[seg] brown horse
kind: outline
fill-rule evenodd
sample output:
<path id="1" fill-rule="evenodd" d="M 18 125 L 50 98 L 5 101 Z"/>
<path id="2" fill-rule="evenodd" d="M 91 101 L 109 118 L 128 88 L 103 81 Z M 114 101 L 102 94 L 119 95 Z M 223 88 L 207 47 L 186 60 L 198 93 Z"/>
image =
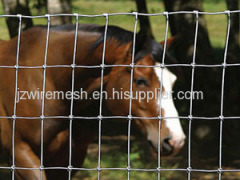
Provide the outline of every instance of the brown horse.
<path id="1" fill-rule="evenodd" d="M 14 141 L 14 158 L 16 167 L 34 168 L 38 170 L 15 170 L 15 179 L 34 180 L 40 177 L 39 168 L 41 164 L 41 128 L 42 102 L 41 98 L 20 97 L 25 92 L 33 92 L 40 91 L 43 87 L 43 68 L 46 39 L 46 27 L 35 27 L 22 33 L 19 54 L 18 81 L 18 93 L 18 102 L 16 108 L 15 132 Z M 69 119 L 71 100 L 64 98 L 47 98 L 47 92 L 64 92 L 71 91 L 72 85 L 72 64 L 74 45 L 75 27 L 71 26 L 51 27 L 47 59 L 44 116 L 43 135 L 43 167 L 69 167 Z M 103 117 L 108 115 L 115 116 L 129 116 L 129 98 L 113 98 L 114 92 L 130 92 L 131 68 L 127 65 L 131 64 L 133 37 L 133 33 L 114 26 L 109 26 L 106 44 L 105 65 L 122 65 L 105 67 L 103 77 L 103 90 L 110 96 L 103 100 L 102 113 Z M 104 27 L 93 25 L 79 25 L 74 79 L 75 90 L 82 89 L 91 95 L 101 88 L 101 70 L 99 66 L 102 61 L 102 57 L 104 38 Z M 132 89 L 133 95 L 139 92 L 154 91 L 162 86 L 162 92 L 171 92 L 176 76 L 164 67 L 162 79 L 161 69 L 158 63 L 162 60 L 163 49 L 161 45 L 150 38 L 144 39 L 138 33 L 135 53 Z M 99 117 L 99 100 L 82 99 L 74 100 L 73 109 L 72 140 L 72 167 L 81 167 L 85 158 L 88 146 L 98 131 L 98 122 L 84 117 Z M 159 105 L 161 101 L 161 116 L 166 117 L 178 117 L 178 113 L 171 98 L 163 99 L 155 98 L 148 100 L 144 98 L 140 102 L 138 98 L 132 98 L 131 114 L 134 118 L 133 122 L 142 132 L 153 147 L 158 151 Z M 11 165 L 12 153 L 12 141 L 13 119 L 4 117 L 11 117 L 14 113 L 15 81 L 15 68 L 0 68 L 0 110 L 1 146 L 8 154 Z M 185 137 L 178 118 L 168 118 L 161 121 L 161 154 L 170 155 L 175 153 L 183 146 Z M 14 66 L 16 61 L 17 37 L 9 41 L 1 42 L 0 51 L 0 66 Z M 43 170 L 43 180 L 50 179 L 66 179 L 68 175 L 67 170 Z M 170 56 L 166 53 L 166 61 L 171 60 Z M 32 66 L 37 68 L 20 68 Z M 89 68 L 77 66 L 77 65 L 83 65 Z M 156 117 L 154 120 L 147 117 Z M 144 65 L 149 67 L 140 67 Z"/>

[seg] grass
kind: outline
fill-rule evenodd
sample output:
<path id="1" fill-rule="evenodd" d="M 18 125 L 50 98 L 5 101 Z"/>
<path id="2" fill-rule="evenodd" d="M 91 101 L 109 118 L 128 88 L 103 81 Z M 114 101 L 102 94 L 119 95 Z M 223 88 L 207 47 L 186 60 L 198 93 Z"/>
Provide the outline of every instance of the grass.
<path id="1" fill-rule="evenodd" d="M 81 14 L 99 14 L 106 13 L 127 12 L 131 12 L 136 11 L 136 6 L 134 1 L 128 0 L 73 0 L 73 12 Z M 206 21 L 208 29 L 211 42 L 214 47 L 219 48 L 223 48 L 225 40 L 227 23 L 225 15 L 219 15 L 211 16 L 206 16 Z M 154 34 L 158 41 L 163 40 L 165 31 L 165 19 L 162 15 L 157 17 L 151 17 L 150 19 L 152 27 Z M 109 24 L 119 26 L 129 30 L 133 31 L 134 27 L 134 18 L 126 15 L 120 16 L 111 16 L 109 20 Z M 210 12 L 222 11 L 226 10 L 226 6 L 225 1 L 219 0 L 212 1 L 206 1 L 204 4 L 204 10 Z M 164 12 L 164 6 L 162 1 L 153 0 L 149 0 L 148 7 L 150 13 Z M 9 39 L 6 23 L 4 18 L 0 18 L 0 39 Z M 97 18 L 80 18 L 79 21 L 81 23 L 90 23 L 103 24 L 106 22 L 102 16 Z M 46 19 L 41 18 L 39 19 L 34 19 L 34 24 L 46 24 Z M 36 9 L 32 8 L 32 14 L 37 15 Z M 0 3 L 0 13 L 3 14 L 2 5 Z M 33 6 L 32 0 L 29 5 Z M 47 12 L 42 11 L 42 15 Z"/>
<path id="2" fill-rule="evenodd" d="M 105 142 L 103 141 L 102 145 L 101 162 L 101 166 L 104 168 L 117 167 L 122 168 L 126 168 L 127 164 L 127 151 L 126 153 L 127 141 L 125 140 L 118 140 L 118 142 L 114 142 L 110 140 L 110 142 Z M 130 157 L 131 163 L 131 167 L 137 169 L 155 169 L 157 166 L 157 157 L 153 156 L 151 151 L 149 151 L 147 142 L 142 141 L 144 142 L 132 140 L 131 156 Z M 104 169 L 101 173 L 101 180 L 112 180 L 117 179 L 121 180 L 127 178 L 127 172 L 124 170 L 121 171 L 117 170 L 113 170 L 109 171 Z M 91 146 L 84 164 L 84 167 L 89 168 L 94 168 L 98 165 L 96 164 L 97 160 L 97 149 L 98 145 L 96 140 L 96 144 L 92 144 Z M 131 171 L 130 178 L 134 180 L 140 180 L 157 179 L 157 172 L 147 172 Z M 74 180 L 81 179 L 88 180 L 97 179 L 97 175 L 96 171 L 82 171 L 77 173 Z M 162 176 L 161 180 L 170 179 L 168 178 L 173 178 L 176 174 L 171 172 L 167 172 Z M 178 168 L 178 163 L 174 164 L 176 165 L 166 167 L 170 168 Z M 165 161 L 162 161 L 162 167 L 166 168 Z M 116 148 L 110 148 L 115 147 Z"/>
<path id="3" fill-rule="evenodd" d="M 227 26 L 227 19 L 226 15 L 206 15 L 205 18 L 206 18 L 207 26 L 211 43 L 213 47 L 218 48 L 223 48 L 225 45 L 225 41 Z M 223 1 L 217 2 L 219 1 L 209 1 L 206 3 L 204 3 L 204 10 L 208 12 L 214 12 L 225 11 L 227 8 L 225 2 Z"/>
<path id="4" fill-rule="evenodd" d="M 81 14 L 100 14 L 105 13 L 128 12 L 136 11 L 136 6 L 134 1 L 128 0 L 90 0 L 73 0 L 73 12 Z M 226 30 L 227 26 L 226 15 L 217 15 L 211 16 L 205 16 L 210 39 L 211 42 L 214 48 L 219 49 L 223 49 L 225 42 Z M 131 159 L 133 167 L 150 168 L 156 168 L 156 159 L 150 158 L 146 160 L 147 153 L 141 150 L 144 146 L 138 144 L 134 144 L 132 150 Z M 126 167 L 126 161 L 127 157 L 126 152 L 121 151 L 118 149 L 101 154 L 103 159 L 102 166 L 105 167 Z M 165 20 L 163 16 L 159 16 L 150 18 L 154 34 L 158 41 L 164 39 L 165 27 Z M 111 16 L 110 19 L 109 24 L 119 26 L 132 31 L 134 27 L 134 17 L 124 15 L 120 16 Z M 204 3 L 204 10 L 210 12 L 222 11 L 226 10 L 225 1 L 213 0 L 206 0 Z M 101 174 L 103 180 L 122 179 L 126 179 L 127 175 L 126 171 L 103 171 Z M 154 172 L 131 172 L 131 179 L 141 179 L 145 180 L 152 179 L 156 179 L 158 173 Z M 148 7 L 150 13 L 164 12 L 163 1 L 149 0 Z M 98 173 L 89 171 L 78 172 L 76 179 L 80 179 L 89 180 L 96 179 Z M 0 18 L 0 39 L 9 39 L 7 27 L 4 18 Z M 94 18 L 82 18 L 78 19 L 80 23 L 89 23 L 104 24 L 105 22 L 104 17 Z M 96 155 L 90 153 L 85 162 L 83 167 L 91 168 L 96 166 L 97 159 Z M 34 19 L 34 24 L 46 24 L 46 19 L 42 18 L 40 19 Z M 170 173 L 163 176 L 161 180 L 169 179 L 174 176 Z M 37 11 L 33 9 L 32 14 L 37 16 Z M 2 8 L 2 4 L 0 4 L 0 13 L 3 14 Z M 173 166 L 178 167 L 177 161 Z M 44 10 L 41 14 L 45 14 Z M 31 6 L 33 6 L 32 1 L 31 2 Z M 175 179 L 182 179 L 178 177 Z M 2 177 L 1 173 L 0 177 Z"/>

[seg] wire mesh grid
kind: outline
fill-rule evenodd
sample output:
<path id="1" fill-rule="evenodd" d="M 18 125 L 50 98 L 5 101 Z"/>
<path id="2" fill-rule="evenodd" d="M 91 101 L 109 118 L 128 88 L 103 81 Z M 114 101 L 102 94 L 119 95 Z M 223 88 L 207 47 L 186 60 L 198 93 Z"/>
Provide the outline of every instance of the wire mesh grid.
<path id="1" fill-rule="evenodd" d="M 71 179 L 72 170 L 87 171 L 97 171 L 99 180 L 100 178 L 101 171 L 108 170 L 118 170 L 127 172 L 127 179 L 130 180 L 130 172 L 135 171 L 156 172 L 158 175 L 157 179 L 161 180 L 161 172 L 168 171 L 180 171 L 188 173 L 188 180 L 191 180 L 191 172 L 197 172 L 218 173 L 219 180 L 222 180 L 222 172 L 240 172 L 240 169 L 228 169 L 226 170 L 222 168 L 222 151 L 223 123 L 225 119 L 240 119 L 238 116 L 232 116 L 224 117 L 223 111 L 224 99 L 225 69 L 230 66 L 240 66 L 240 64 L 227 64 L 228 45 L 230 32 L 231 14 L 236 13 L 240 13 L 240 10 L 232 11 L 226 10 L 228 11 L 211 13 L 209 12 L 189 11 L 167 12 L 152 14 L 147 14 L 134 12 L 130 13 L 120 13 L 92 15 L 72 14 L 60 14 L 37 16 L 11 15 L 0 15 L 0 17 L 12 17 L 20 19 L 19 20 L 17 44 L 16 63 L 14 66 L 8 66 L 0 65 L 0 68 L 6 68 L 15 69 L 15 93 L 13 115 L 11 116 L 0 116 L 0 119 L 12 119 L 12 166 L 8 167 L 0 167 L 0 169 L 8 169 L 12 171 L 12 180 L 15 180 L 15 170 L 40 170 L 40 179 L 43 180 L 43 171 L 51 169 L 67 170 L 69 174 L 68 179 Z M 193 93 L 194 87 L 194 81 L 195 69 L 198 67 L 204 67 L 208 68 L 217 67 L 222 67 L 221 99 L 220 114 L 218 117 L 203 117 L 193 116 L 192 112 L 193 108 L 193 97 L 191 96 L 189 108 L 189 116 L 169 117 L 163 117 L 161 113 L 161 100 L 160 98 L 159 111 L 159 116 L 155 117 L 137 117 L 132 115 L 132 104 L 133 82 L 133 72 L 135 67 L 158 67 L 162 68 L 173 67 L 191 67 L 192 71 L 191 76 L 191 94 Z M 36 117 L 32 116 L 26 117 L 17 116 L 17 101 L 18 79 L 18 69 L 43 69 L 43 85 L 42 90 L 45 91 L 46 77 L 46 68 L 72 68 L 72 74 L 71 91 L 74 92 L 74 73 L 76 68 L 93 68 L 101 70 L 101 80 L 100 93 L 99 114 L 97 117 L 73 116 L 73 95 L 71 99 L 69 116 L 45 116 L 44 110 L 45 100 L 43 97 L 41 104 L 41 117 Z M 196 54 L 198 35 L 199 15 L 219 15 L 222 14 L 226 15 L 228 19 L 227 32 L 225 46 L 224 56 L 222 64 L 214 64 L 210 65 L 204 64 L 196 64 Z M 138 17 L 141 16 L 165 16 L 166 24 L 164 46 L 162 60 L 159 66 L 154 65 L 150 66 L 138 65 L 134 64 L 134 59 L 136 40 Z M 194 169 L 191 165 L 191 141 L 192 121 L 193 119 L 206 120 L 218 120 L 220 124 L 219 135 L 219 160 L 218 169 L 207 170 L 205 169 Z M 178 168 L 167 169 L 161 168 L 161 143 L 160 138 L 161 122 L 163 118 L 168 119 L 178 118 L 188 120 L 189 124 L 188 133 L 188 168 Z M 165 60 L 166 48 L 169 24 L 169 16 L 176 14 L 194 14 L 196 18 L 193 57 L 191 64 L 165 64 Z M 130 157 L 131 151 L 131 143 L 130 139 L 131 133 L 131 125 L 133 120 L 137 119 L 159 120 L 158 141 L 158 166 L 154 169 L 141 169 L 131 168 L 131 161 Z M 104 69 L 107 67 L 118 67 L 131 67 L 130 95 L 129 104 L 129 112 L 128 116 L 102 116 L 103 90 L 103 83 Z M 105 59 L 106 43 L 108 28 L 109 16 L 119 16 L 124 15 L 134 16 L 135 18 L 132 49 L 133 51 L 130 65 L 108 65 L 104 63 Z M 102 60 L 101 64 L 93 66 L 76 65 L 76 55 L 78 32 L 79 17 L 104 17 L 105 21 L 104 40 L 103 45 Z M 107 168 L 101 167 L 101 139 L 102 121 L 106 119 L 127 119 L 128 121 L 127 161 L 126 168 L 113 167 Z M 99 126 L 98 139 L 98 166 L 93 168 L 82 168 L 72 166 L 72 121 L 78 119 L 93 120 L 98 119 Z M 58 16 L 71 16 L 75 18 L 76 25 L 74 43 L 72 65 L 47 65 L 47 60 L 49 37 L 51 18 Z M 38 168 L 17 167 L 15 161 L 15 124 L 17 119 L 27 119 L 32 120 L 37 119 L 41 119 L 41 142 L 40 167 Z M 22 19 L 24 18 L 46 18 L 47 22 L 47 32 L 45 48 L 44 63 L 42 66 L 19 66 L 19 55 L 21 40 L 21 33 Z M 44 145 L 43 141 L 44 137 L 44 119 L 65 119 L 69 120 L 69 160 L 68 167 L 45 167 L 43 162 L 44 156 Z M 160 92 L 162 92 L 162 83 L 160 83 Z M 163 70 L 162 72 L 161 81 L 163 76 Z"/>

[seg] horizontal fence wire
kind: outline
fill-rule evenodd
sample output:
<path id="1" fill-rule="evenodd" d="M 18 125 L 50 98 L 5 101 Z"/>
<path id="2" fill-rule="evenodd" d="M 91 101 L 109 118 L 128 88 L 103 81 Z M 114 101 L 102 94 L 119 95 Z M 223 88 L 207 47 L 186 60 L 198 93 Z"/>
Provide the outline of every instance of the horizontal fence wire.
<path id="1" fill-rule="evenodd" d="M 223 120 L 228 119 L 233 119 L 240 120 L 240 116 L 224 116 L 223 112 L 224 98 L 225 74 L 226 67 L 240 66 L 240 63 L 232 64 L 227 63 L 228 44 L 230 32 L 231 14 L 240 13 L 240 10 L 230 11 L 226 11 L 222 12 L 211 12 L 189 11 L 167 12 L 152 14 L 139 13 L 135 12 L 129 13 L 119 13 L 91 15 L 76 14 L 49 14 L 38 16 L 12 15 L 0 15 L 0 17 L 5 17 L 18 18 L 19 20 L 17 45 L 16 64 L 11 66 L 0 65 L 0 68 L 7 68 L 15 70 L 15 87 L 14 110 L 12 116 L 0 116 L 0 119 L 12 119 L 12 165 L 9 167 L 0 167 L 0 169 L 12 170 L 12 180 L 15 180 L 15 170 L 40 170 L 40 179 L 43 180 L 43 170 L 65 170 L 69 171 L 69 180 L 71 179 L 71 173 L 73 170 L 78 171 L 98 171 L 98 180 L 101 179 L 100 171 L 128 171 L 127 179 L 129 180 L 131 171 L 157 172 L 158 176 L 158 180 L 161 178 L 161 172 L 168 171 L 180 171 L 188 173 L 188 180 L 191 180 L 191 172 L 219 173 L 219 180 L 222 180 L 222 172 L 240 172 L 240 169 L 222 169 L 222 155 Z M 139 117 L 132 115 L 132 99 L 133 77 L 133 71 L 135 67 L 140 67 L 144 68 L 149 67 L 153 68 L 158 67 L 162 68 L 173 67 L 190 67 L 192 71 L 191 82 L 191 93 L 193 93 L 194 87 L 194 77 L 196 68 L 214 68 L 212 67 L 222 68 L 221 99 L 221 104 L 220 115 L 216 117 L 199 117 L 193 115 L 193 97 L 191 96 L 189 107 L 189 116 L 167 117 L 163 117 L 161 113 L 161 101 L 159 105 L 159 116 L 155 117 Z M 101 83 L 100 94 L 99 115 L 95 117 L 73 116 L 73 95 L 71 99 L 70 110 L 69 116 L 46 116 L 44 112 L 45 100 L 43 97 L 41 104 L 41 116 L 33 116 L 29 117 L 17 116 L 17 100 L 18 78 L 18 69 L 43 69 L 43 91 L 45 91 L 46 77 L 46 68 L 72 68 L 72 93 L 74 90 L 74 73 L 76 68 L 101 69 Z M 166 20 L 166 24 L 165 37 L 162 62 L 158 65 L 147 66 L 134 64 L 134 54 L 136 42 L 137 24 L 139 16 L 165 16 Z M 199 15 L 220 15 L 225 14 L 228 19 L 227 32 L 223 62 L 220 64 L 196 64 L 196 54 L 198 35 L 198 27 Z M 208 169 L 194 169 L 191 165 L 191 139 L 192 121 L 197 119 L 198 120 L 215 120 L 220 122 L 219 136 L 219 165 L 218 169 L 206 170 Z M 178 14 L 194 14 L 195 16 L 196 24 L 195 29 L 193 58 L 191 64 L 165 64 L 166 42 L 168 32 L 169 16 Z M 171 169 L 161 168 L 161 154 L 160 139 L 161 121 L 164 119 L 174 119 L 179 118 L 188 121 L 189 125 L 188 134 L 188 167 L 184 168 L 173 168 Z M 130 139 L 131 133 L 131 122 L 137 119 L 155 120 L 159 120 L 158 149 L 158 163 L 156 168 L 152 169 L 137 169 L 131 167 L 131 143 Z M 129 112 L 128 116 L 105 116 L 102 114 L 103 94 L 103 83 L 104 69 L 113 67 L 131 67 L 130 95 L 129 106 Z M 132 49 L 133 49 L 131 64 L 127 65 L 124 64 L 108 65 L 104 64 L 105 59 L 106 41 L 108 30 L 108 23 L 110 16 L 119 16 L 122 15 L 127 15 L 134 16 L 135 18 Z M 126 168 L 121 168 L 115 167 L 105 168 L 101 167 L 101 137 L 102 121 L 108 120 L 111 119 L 124 119 L 128 120 L 128 128 L 127 161 Z M 76 64 L 76 55 L 79 17 L 87 17 L 91 18 L 96 17 L 105 17 L 105 26 L 103 47 L 102 60 L 101 64 L 92 66 L 80 65 Z M 47 60 L 49 36 L 51 18 L 59 16 L 70 16 L 74 17 L 76 22 L 75 37 L 73 47 L 73 59 L 72 64 L 66 65 L 47 65 Z M 73 121 L 77 121 L 80 120 L 98 120 L 99 125 L 98 132 L 98 166 L 92 168 L 72 167 L 72 129 Z M 41 139 L 40 168 L 15 167 L 15 122 L 22 119 L 37 120 L 41 119 Z M 44 139 L 44 119 L 64 119 L 69 120 L 69 163 L 68 167 L 45 167 L 43 163 L 44 155 L 43 141 Z M 19 52 L 21 44 L 21 33 L 22 19 L 27 18 L 33 19 L 38 18 L 46 18 L 47 24 L 47 30 L 45 54 L 42 66 L 23 66 L 19 65 Z M 162 83 L 161 83 L 160 92 L 162 92 Z"/>
<path id="2" fill-rule="evenodd" d="M 32 19 L 39 18 L 45 18 L 49 16 L 51 17 L 66 16 L 75 17 L 76 15 L 76 14 L 55 14 L 49 15 L 51 14 L 47 14 L 45 15 L 35 16 L 31 16 L 21 15 L 22 18 L 28 18 Z M 228 14 L 228 13 L 232 14 L 236 13 L 240 13 L 240 10 L 234 10 L 230 11 L 226 10 L 228 11 L 216 12 L 202 12 L 198 11 L 198 14 L 203 15 L 215 15 Z M 163 13 L 153 13 L 155 14 L 147 13 L 137 13 L 139 17 L 140 16 L 165 16 L 165 12 L 161 12 Z M 195 12 L 193 11 L 177 11 L 175 12 L 168 12 L 168 15 L 185 14 L 195 14 Z M 81 14 L 77 14 L 78 15 L 76 16 L 83 17 L 88 17 L 92 18 L 97 17 L 105 17 L 106 13 L 102 13 L 104 14 L 89 15 Z M 132 13 L 128 12 L 130 13 L 109 13 L 108 16 L 113 16 L 126 15 L 130 15 L 135 16 L 135 14 L 133 11 Z M 0 15 L 0 17 L 11 17 L 15 18 L 19 16 L 20 15 Z"/>

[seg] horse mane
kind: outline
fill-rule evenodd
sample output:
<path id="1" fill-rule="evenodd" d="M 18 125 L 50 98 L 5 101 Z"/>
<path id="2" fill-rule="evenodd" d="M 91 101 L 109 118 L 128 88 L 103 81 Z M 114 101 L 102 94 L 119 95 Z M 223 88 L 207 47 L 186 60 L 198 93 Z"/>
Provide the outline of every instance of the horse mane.
<path id="1" fill-rule="evenodd" d="M 115 38 L 118 42 L 118 46 L 131 42 L 133 38 L 133 33 L 116 26 L 110 26 L 112 25 L 108 26 L 107 35 L 107 39 Z M 100 44 L 104 42 L 104 38 L 105 26 L 102 26 L 94 24 L 79 24 L 78 29 L 78 30 L 86 32 L 96 32 L 101 34 L 97 41 L 94 44 L 92 48 L 93 50 L 97 48 Z M 75 31 L 76 27 L 74 24 L 67 24 L 65 25 L 61 25 L 51 26 L 51 30 L 60 31 L 64 31 L 68 32 L 71 31 Z"/>
<path id="2" fill-rule="evenodd" d="M 151 38 L 147 38 L 143 35 L 141 31 L 140 32 L 136 34 L 135 58 L 137 62 L 137 60 L 141 59 L 148 54 L 152 56 L 155 61 L 161 61 L 163 52 L 163 48 L 162 45 Z M 124 29 L 116 26 L 109 25 L 107 31 L 107 39 L 110 40 L 112 39 L 117 40 L 117 46 L 121 46 L 128 43 L 132 43 L 133 41 L 133 32 Z M 93 51 L 100 45 L 105 42 L 104 41 L 105 26 L 102 26 L 94 24 L 79 24 L 78 29 L 79 31 L 88 32 L 95 32 L 100 33 L 100 36 L 92 46 L 91 49 Z M 56 31 L 63 31 L 68 32 L 75 31 L 76 27 L 75 24 L 68 24 L 64 25 L 59 25 L 51 26 L 51 30 Z M 45 27 L 46 29 L 46 26 L 39 26 L 41 27 Z"/>
<path id="3" fill-rule="evenodd" d="M 145 36 L 143 36 L 141 32 L 140 32 L 136 34 L 135 57 L 136 61 L 140 59 L 141 59 L 148 54 L 152 56 L 155 61 L 159 61 L 162 57 L 163 51 L 163 49 L 162 45 L 151 38 L 145 38 Z M 118 42 L 117 46 L 119 46 L 123 45 L 127 43 L 132 43 L 133 41 L 133 32 L 129 31 L 126 30 L 116 26 L 108 26 L 107 35 L 107 39 L 114 39 Z M 84 25 L 81 27 L 80 25 L 80 29 L 83 30 L 93 32 L 97 32 L 101 33 L 101 35 L 92 47 L 93 50 L 97 48 L 98 46 L 104 42 L 104 38 L 105 26 Z"/>
<path id="4" fill-rule="evenodd" d="M 133 37 L 133 33 L 129 31 L 128 31 L 116 26 L 108 26 L 107 33 L 107 39 L 109 40 L 113 39 L 117 40 L 117 46 L 121 46 L 128 43 L 132 43 Z M 97 48 L 98 46 L 104 42 L 104 40 L 105 26 L 98 26 L 100 27 L 87 28 L 86 30 L 93 32 L 99 32 L 101 35 L 98 39 L 94 44 L 92 47 L 93 50 Z"/>

